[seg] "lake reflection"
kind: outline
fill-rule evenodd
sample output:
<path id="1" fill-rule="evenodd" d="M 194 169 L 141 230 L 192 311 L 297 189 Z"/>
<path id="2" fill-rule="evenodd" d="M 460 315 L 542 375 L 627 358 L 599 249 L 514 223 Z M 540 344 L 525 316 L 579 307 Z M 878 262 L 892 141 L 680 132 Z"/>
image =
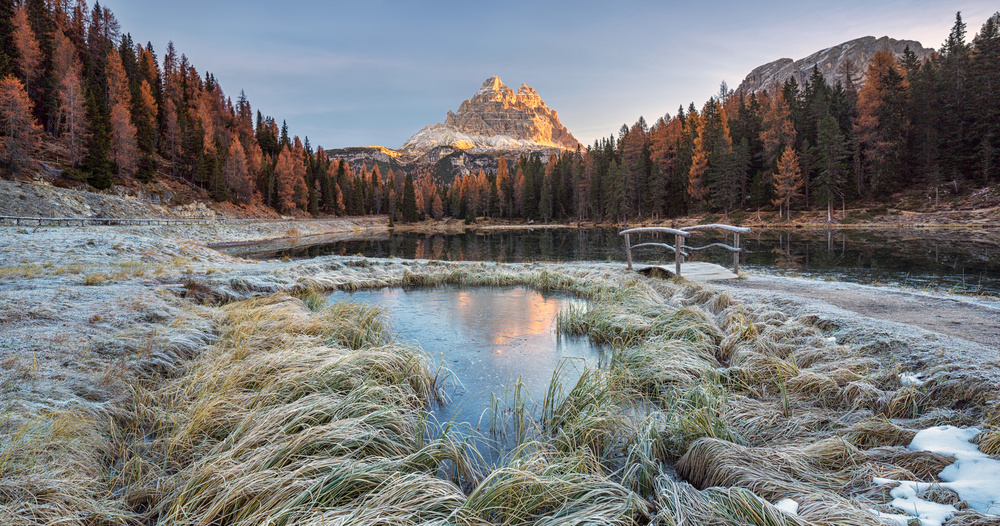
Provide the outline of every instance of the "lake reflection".
<path id="1" fill-rule="evenodd" d="M 1000 232 L 988 229 L 966 230 L 903 229 L 875 230 L 756 229 L 752 234 L 742 236 L 741 268 L 753 272 L 781 273 L 863 283 L 880 283 L 941 290 L 1000 295 Z M 265 247 L 240 247 L 241 255 L 262 258 L 286 257 L 307 258 L 331 254 L 459 261 L 468 260 L 510 262 L 537 261 L 625 261 L 624 242 L 615 229 L 536 229 L 532 230 L 472 232 L 456 234 L 393 234 L 276 250 Z M 709 261 L 727 266 L 732 264 L 732 255 L 720 249 L 694 253 L 692 260 Z M 634 255 L 637 261 L 652 263 L 672 262 L 672 255 L 656 249 L 639 249 Z M 696 246 L 724 240 L 720 233 L 701 232 L 688 243 Z M 674 242 L 660 236 L 659 241 Z M 642 241 L 655 240 L 643 236 Z"/>
<path id="2" fill-rule="evenodd" d="M 523 287 L 503 288 L 462 288 L 448 287 L 408 289 L 392 288 L 350 293 L 338 292 L 331 294 L 329 302 L 347 300 L 378 304 L 384 307 L 400 339 L 417 343 L 440 364 L 454 372 L 454 379 L 446 384 L 446 391 L 452 402 L 430 410 L 439 422 L 453 421 L 464 423 L 484 434 L 490 433 L 492 393 L 505 407 L 513 402 L 512 386 L 520 378 L 530 399 L 529 410 L 540 408 L 555 371 L 562 360 L 563 386 L 569 386 L 579 378 L 586 366 L 595 367 L 602 351 L 588 339 L 559 335 L 556 330 L 556 314 L 571 304 L 583 304 L 581 300 L 562 295 L 545 295 Z"/>

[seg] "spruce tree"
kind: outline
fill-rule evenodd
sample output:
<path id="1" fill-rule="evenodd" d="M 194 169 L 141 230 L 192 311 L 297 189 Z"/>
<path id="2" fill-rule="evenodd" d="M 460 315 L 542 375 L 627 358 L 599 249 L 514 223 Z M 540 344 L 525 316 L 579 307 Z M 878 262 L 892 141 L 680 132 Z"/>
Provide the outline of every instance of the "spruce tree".
<path id="1" fill-rule="evenodd" d="M 846 164 L 849 154 L 846 141 L 835 118 L 828 113 L 820 122 L 817 140 L 816 153 L 817 176 L 813 181 L 814 194 L 818 201 L 826 206 L 828 213 L 828 222 L 832 220 L 832 209 L 835 201 L 843 195 L 843 187 L 846 171 Z"/>
<path id="2" fill-rule="evenodd" d="M 404 222 L 414 222 L 419 219 L 417 210 L 416 195 L 413 178 L 411 174 L 407 173 L 404 181 L 403 194 L 400 210 Z"/>

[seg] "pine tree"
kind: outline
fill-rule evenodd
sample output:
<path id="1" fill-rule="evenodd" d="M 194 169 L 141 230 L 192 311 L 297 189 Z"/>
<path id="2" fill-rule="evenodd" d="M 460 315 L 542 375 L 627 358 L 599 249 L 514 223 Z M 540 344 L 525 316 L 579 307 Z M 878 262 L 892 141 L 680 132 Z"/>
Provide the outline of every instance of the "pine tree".
<path id="1" fill-rule="evenodd" d="M 991 156 L 986 154 L 1000 150 L 1000 96 L 996 96 L 1000 88 L 1000 11 L 991 16 L 984 24 L 974 39 L 969 78 L 970 88 L 974 101 L 970 131 L 974 137 L 980 138 L 980 142 L 976 149 L 978 170 L 982 174 L 984 163 Z M 995 160 L 983 175 L 987 185 L 990 177 L 1000 177 Z"/>
<path id="2" fill-rule="evenodd" d="M 942 168 L 948 177 L 957 178 L 962 174 L 972 173 L 972 158 L 975 141 L 970 141 L 967 123 L 969 108 L 969 89 L 970 49 L 966 41 L 966 25 L 958 12 L 953 26 L 946 41 L 942 45 L 940 51 L 940 85 L 937 89 L 941 95 L 939 120 L 934 124 L 940 128 L 941 147 L 940 152 Z M 978 110 L 972 107 L 973 112 Z"/>
<path id="3" fill-rule="evenodd" d="M 498 160 L 498 166 L 496 176 L 497 200 L 498 209 L 500 217 L 509 217 L 512 207 L 513 195 L 513 181 L 510 176 L 506 159 L 502 155 Z"/>
<path id="4" fill-rule="evenodd" d="M 832 209 L 835 201 L 843 196 L 843 187 L 846 171 L 846 164 L 849 154 L 846 141 L 835 118 L 828 113 L 820 122 L 817 140 L 816 153 L 818 174 L 813 183 L 814 192 L 819 202 L 826 205 L 828 213 L 828 222 L 832 221 Z"/>
<path id="5" fill-rule="evenodd" d="M 791 110 L 782 91 L 778 91 L 771 96 L 764 115 L 760 137 L 769 169 L 773 169 L 780 156 L 786 147 L 794 145 L 797 135 L 791 119 Z"/>
<path id="6" fill-rule="evenodd" d="M 3 147 L 6 167 L 12 175 L 16 175 L 20 167 L 28 162 L 32 154 L 40 145 L 39 134 L 41 130 L 35 121 L 33 114 L 33 105 L 22 82 L 12 76 L 6 76 L 0 83 L 0 143 Z"/>
<path id="7" fill-rule="evenodd" d="M 411 174 L 407 173 L 405 178 L 402 201 L 400 209 L 403 221 L 406 222 L 414 222 L 419 220 L 416 203 L 416 195 L 413 178 Z"/>
<path id="8" fill-rule="evenodd" d="M 432 217 L 436 220 L 440 220 L 444 217 L 443 203 L 441 197 L 439 193 L 435 192 L 432 200 L 431 207 L 431 213 Z"/>
<path id="9" fill-rule="evenodd" d="M 15 8 L 15 4 L 13 0 L 2 0 L 0 3 L 0 78 L 15 74 L 14 67 L 16 58 L 14 32 L 14 27 L 12 20 Z"/>
<path id="10" fill-rule="evenodd" d="M 707 196 L 706 179 L 709 163 L 711 132 L 706 123 L 708 119 L 689 117 L 689 121 L 697 125 L 694 137 L 691 163 L 688 174 L 687 194 L 693 206 L 697 209 Z"/>

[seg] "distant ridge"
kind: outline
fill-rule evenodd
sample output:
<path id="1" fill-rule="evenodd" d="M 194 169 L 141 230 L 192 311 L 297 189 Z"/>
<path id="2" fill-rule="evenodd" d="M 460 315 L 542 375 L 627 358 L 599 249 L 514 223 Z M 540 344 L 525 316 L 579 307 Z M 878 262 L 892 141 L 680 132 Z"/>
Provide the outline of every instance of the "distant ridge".
<path id="1" fill-rule="evenodd" d="M 877 39 L 872 36 L 866 36 L 815 52 L 804 58 L 797 60 L 783 58 L 760 66 L 751 71 L 737 88 L 737 92 L 748 94 L 766 89 L 773 85 L 783 84 L 793 76 L 800 86 L 808 79 L 815 65 L 830 85 L 840 82 L 846 86 L 848 84 L 847 73 L 851 73 L 851 81 L 857 86 L 864 83 L 864 78 L 869 62 L 876 52 L 887 49 L 900 58 L 907 47 L 921 60 L 928 57 L 934 50 L 930 48 L 924 48 L 920 42 L 909 40 L 897 40 L 884 36 Z"/>

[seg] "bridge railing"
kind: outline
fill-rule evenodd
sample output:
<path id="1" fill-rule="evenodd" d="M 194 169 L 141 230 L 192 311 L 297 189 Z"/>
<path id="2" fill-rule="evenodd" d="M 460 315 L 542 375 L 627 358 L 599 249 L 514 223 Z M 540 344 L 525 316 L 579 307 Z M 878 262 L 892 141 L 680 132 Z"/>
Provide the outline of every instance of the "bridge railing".
<path id="1" fill-rule="evenodd" d="M 690 255 L 684 250 L 699 251 L 714 247 L 726 249 L 733 253 L 733 272 L 739 274 L 739 258 L 741 250 L 740 243 L 740 234 L 750 233 L 752 229 L 722 224 L 708 224 L 685 227 L 677 229 L 662 227 L 640 227 L 624 230 L 618 233 L 625 237 L 628 269 L 632 270 L 632 248 L 659 247 L 674 251 L 675 255 L 675 275 L 680 277 L 683 260 Z M 728 245 L 724 243 L 713 243 L 704 246 L 694 247 L 685 244 L 685 240 L 690 238 L 691 234 L 701 230 L 719 230 L 734 233 L 734 245 Z M 664 243 L 647 242 L 631 245 L 631 235 L 645 234 L 646 233 L 675 235 L 675 242 L 674 246 Z"/>

